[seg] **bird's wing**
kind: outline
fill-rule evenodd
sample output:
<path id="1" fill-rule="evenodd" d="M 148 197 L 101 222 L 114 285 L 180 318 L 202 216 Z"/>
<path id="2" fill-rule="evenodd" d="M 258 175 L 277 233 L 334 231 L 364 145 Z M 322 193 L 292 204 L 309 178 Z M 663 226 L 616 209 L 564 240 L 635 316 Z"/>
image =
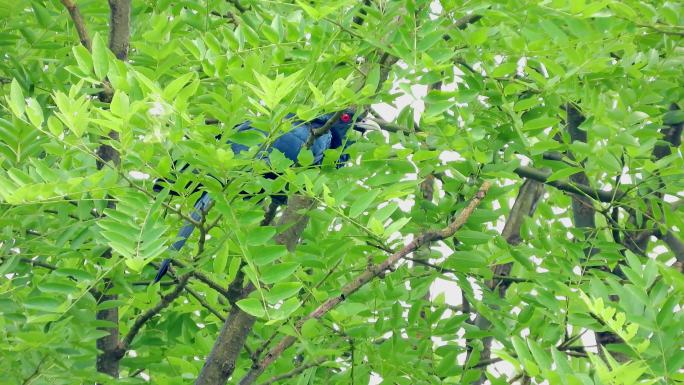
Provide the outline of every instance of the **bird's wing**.
<path id="1" fill-rule="evenodd" d="M 331 145 L 332 135 L 330 132 L 326 132 L 326 133 L 315 139 L 311 147 L 311 150 L 314 156 L 314 164 L 320 164 L 324 156 L 324 151 L 330 148 Z"/>
<path id="2" fill-rule="evenodd" d="M 294 128 L 276 139 L 273 143 L 272 147 L 283 153 L 286 157 L 296 163 L 300 151 L 306 142 L 310 134 L 310 129 L 307 124 L 303 124 Z"/>

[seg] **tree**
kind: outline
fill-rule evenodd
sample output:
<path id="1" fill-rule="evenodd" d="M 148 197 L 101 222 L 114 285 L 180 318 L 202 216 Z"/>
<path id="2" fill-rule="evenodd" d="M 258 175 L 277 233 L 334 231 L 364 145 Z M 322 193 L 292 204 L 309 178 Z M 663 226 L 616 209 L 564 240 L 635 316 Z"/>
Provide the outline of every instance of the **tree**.
<path id="1" fill-rule="evenodd" d="M 18 0 L 1 4 L 0 121 L 0 273 L 0 371 L 9 384 L 131 383 L 195 384 L 314 383 L 433 383 L 668 384 L 684 382 L 682 198 L 683 9 L 677 2 L 613 1 L 528 2 L 450 1 L 230 1 L 169 2 Z M 289 129 L 288 112 L 305 119 L 351 106 L 369 109 L 388 134 L 371 133 L 346 149 L 352 160 L 339 170 L 334 163 L 341 151 L 332 151 L 319 168 L 304 155 L 297 166 L 275 154 L 267 165 L 250 154 L 237 156 L 214 137 L 235 135 L 231 128 L 247 119 L 274 135 Z M 172 256 L 167 249 L 199 195 L 198 185 L 217 200 L 184 249 Z M 159 286 L 150 284 L 160 260 L 173 256 L 175 269 Z M 152 191 L 155 178 L 173 178 L 178 196 Z M 396 105 L 407 94 L 417 100 L 388 117 L 382 103 Z M 269 205 L 271 194 L 287 191 L 287 206 Z M 275 180 L 260 177 L 274 171 L 281 175 Z"/>

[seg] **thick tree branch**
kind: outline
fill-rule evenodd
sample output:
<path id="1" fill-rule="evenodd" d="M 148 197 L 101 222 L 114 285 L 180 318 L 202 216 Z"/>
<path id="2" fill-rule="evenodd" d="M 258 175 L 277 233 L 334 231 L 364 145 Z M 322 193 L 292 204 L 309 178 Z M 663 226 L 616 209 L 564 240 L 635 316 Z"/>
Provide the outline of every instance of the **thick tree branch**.
<path id="1" fill-rule="evenodd" d="M 684 243 L 671 231 L 667 231 L 664 233 L 659 230 L 656 230 L 654 235 L 664 242 L 670 250 L 674 255 L 678 262 L 684 264 Z"/>
<path id="2" fill-rule="evenodd" d="M 110 14 L 109 44 L 108 45 L 110 49 L 118 59 L 124 61 L 128 58 L 130 31 L 131 0 L 109 0 Z"/>
<path id="3" fill-rule="evenodd" d="M 97 329 L 110 333 L 96 340 L 96 346 L 99 351 L 96 360 L 96 367 L 98 372 L 108 374 L 117 379 L 119 375 L 119 363 L 123 355 L 119 349 L 119 318 L 118 307 L 112 307 L 102 310 L 98 310 L 95 318 L 99 321 L 103 321 L 113 326 L 107 327 L 100 327 Z M 109 301 L 113 301 L 118 299 L 117 294 L 107 294 L 112 285 L 112 281 L 106 277 L 103 281 L 104 285 L 98 297 L 96 297 L 98 305 Z M 108 259 L 111 258 L 111 247 L 103 253 L 102 258 Z M 108 206 L 113 207 L 113 203 L 110 202 Z"/>
<path id="4" fill-rule="evenodd" d="M 119 363 L 125 352 L 121 347 L 119 340 L 119 326 L 118 306 L 98 311 L 96 315 L 97 320 L 104 321 L 116 326 L 102 329 L 108 331 L 108 335 L 100 338 L 96 341 L 97 347 L 101 352 L 97 357 L 97 370 L 102 373 L 106 373 L 117 379 L 119 375 Z M 109 0 L 110 12 L 110 23 L 109 46 L 116 57 L 122 60 L 127 58 L 130 29 L 130 0 Z M 104 141 L 97 149 L 98 160 L 96 164 L 99 170 L 108 162 L 113 162 L 117 167 L 120 163 L 120 155 L 117 150 Z M 104 91 L 99 94 L 100 102 L 109 103 L 114 92 L 105 79 L 104 86 Z M 117 299 L 116 294 L 103 295 L 97 299 L 98 304 L 108 301 Z M 118 132 L 112 130 L 109 134 L 109 140 L 118 141 Z M 104 279 L 105 289 L 101 292 L 106 293 L 111 284 L 111 280 Z M 111 248 L 105 253 L 104 258 L 111 258 Z M 115 208 L 115 202 L 109 201 L 108 208 Z"/>
<path id="5" fill-rule="evenodd" d="M 583 195 L 574 194 L 572 197 L 572 207 L 575 226 L 579 228 L 592 229 L 596 228 L 595 221 L 595 212 L 591 198 Z M 572 142 L 587 142 L 587 133 L 579 128 L 586 118 L 570 103 L 565 104 L 567 130 L 570 136 Z M 571 175 L 569 179 L 575 185 L 581 185 L 590 186 L 589 179 L 584 171 Z M 570 159 L 574 160 L 573 154 L 569 152 L 566 154 Z"/>
<path id="6" fill-rule="evenodd" d="M 532 217 L 536 209 L 537 203 L 544 191 L 543 185 L 536 181 L 528 179 L 521 185 L 517 197 L 502 231 L 502 236 L 510 246 L 518 245 L 522 240 L 520 232 L 522 225 L 526 218 Z M 499 297 L 504 298 L 507 290 L 514 281 L 510 279 L 497 278 L 509 276 L 513 265 L 512 262 L 500 265 L 496 265 L 493 269 L 493 273 L 496 277 L 486 282 L 487 287 L 492 291 L 498 290 Z M 480 353 L 480 362 L 487 362 L 491 356 L 491 350 L 492 336 L 486 336 L 482 341 L 482 350 Z M 477 314 L 473 324 L 483 331 L 488 330 L 491 326 L 491 322 L 481 314 Z M 468 341 L 468 352 L 466 360 L 466 365 L 470 362 L 470 358 L 473 352 L 472 342 Z M 484 371 L 478 380 L 473 383 L 477 384 L 482 384 L 486 379 Z"/>
<path id="7" fill-rule="evenodd" d="M 456 231 L 463 226 L 475 209 L 484 198 L 490 186 L 490 182 L 484 182 L 481 188 L 459 215 L 446 227 L 440 230 L 423 232 L 402 249 L 386 258 L 382 263 L 369 266 L 364 272 L 356 277 L 341 289 L 341 294 L 327 300 L 309 314 L 298 321 L 296 325 L 298 331 L 308 319 L 318 319 L 341 303 L 347 298 L 373 279 L 389 269 L 400 260 L 427 244 L 453 236 Z M 270 350 L 264 358 L 249 371 L 245 377 L 240 381 L 240 385 L 252 385 L 268 366 L 272 363 L 289 347 L 296 341 L 295 337 L 285 336 L 279 344 Z"/>
<path id="8" fill-rule="evenodd" d="M 576 194 L 572 196 L 572 209 L 573 219 L 575 227 L 583 231 L 587 238 L 596 231 L 596 226 L 595 217 L 596 211 L 589 197 Z M 587 133 L 578 127 L 584 122 L 585 118 L 577 108 L 572 103 L 568 103 L 564 106 L 566 114 L 566 128 L 572 142 L 587 143 Z M 597 343 L 603 346 L 619 340 L 618 336 L 610 332 L 595 332 Z M 580 172 L 570 176 L 570 180 L 576 184 L 589 185 L 589 180 L 585 172 Z M 584 250 L 586 257 L 589 258 L 599 252 L 599 249 L 592 246 Z M 565 153 L 570 159 L 574 159 L 574 155 L 570 152 Z"/>

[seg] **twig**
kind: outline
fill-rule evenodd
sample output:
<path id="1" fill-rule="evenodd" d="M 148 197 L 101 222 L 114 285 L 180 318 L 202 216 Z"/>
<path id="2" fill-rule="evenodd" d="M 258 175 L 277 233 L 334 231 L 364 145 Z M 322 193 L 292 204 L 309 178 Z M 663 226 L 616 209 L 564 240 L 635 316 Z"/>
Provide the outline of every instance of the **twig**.
<path id="1" fill-rule="evenodd" d="M 344 111 L 337 111 L 331 118 L 327 120 L 325 124 L 319 128 L 313 130 L 311 135 L 309 136 L 305 145 L 307 148 L 311 146 L 315 140 L 329 131 L 335 121 L 339 120 L 339 119 L 343 112 Z"/>
<path id="2" fill-rule="evenodd" d="M 44 356 L 43 356 L 32 373 L 22 382 L 22 385 L 28 385 L 32 383 L 34 379 L 38 377 L 40 373 L 40 369 L 43 364 L 44 363 L 47 356 L 48 355 Z"/>
<path id="3" fill-rule="evenodd" d="M 210 305 L 196 292 L 193 289 L 186 285 L 185 287 L 185 291 L 186 291 L 199 302 L 201 306 L 202 306 L 219 319 L 224 322 L 225 322 L 225 317 L 219 312 Z"/>
<path id="4" fill-rule="evenodd" d="M 445 228 L 435 231 L 427 231 L 415 237 L 413 241 L 397 252 L 385 259 L 382 263 L 369 266 L 364 272 L 356 277 L 341 289 L 341 294 L 331 298 L 326 301 L 309 314 L 298 321 L 295 327 L 298 331 L 308 319 L 318 319 L 341 303 L 350 295 L 354 293 L 373 279 L 386 271 L 398 261 L 425 245 L 453 236 L 456 231 L 461 228 L 483 199 L 491 185 L 489 181 L 485 181 L 477 193 L 459 215 Z M 291 336 L 285 336 L 277 346 L 270 350 L 262 361 L 252 367 L 245 377 L 238 384 L 243 385 L 253 384 L 257 377 L 289 347 L 295 342 L 296 338 Z"/>
<path id="5" fill-rule="evenodd" d="M 237 0 L 226 0 L 230 3 L 241 13 L 244 13 L 248 10 Z"/>
<path id="6" fill-rule="evenodd" d="M 73 21 L 77 31 L 81 44 L 90 52 L 92 48 L 92 44 L 83 19 L 78 7 L 76 5 L 72 0 L 61 0 L 61 2 L 65 7 L 69 13 Z"/>
<path id="7" fill-rule="evenodd" d="M 547 181 L 548 177 L 551 175 L 551 171 L 541 170 L 526 166 L 522 166 L 515 169 L 514 172 L 521 177 L 528 178 L 554 187 L 562 191 L 568 192 L 579 195 L 584 195 L 604 203 L 611 203 L 615 201 L 620 200 L 625 197 L 625 193 L 621 191 L 612 191 L 596 190 L 587 185 L 577 184 L 559 180 Z"/>
<path id="8" fill-rule="evenodd" d="M 319 366 L 327 360 L 326 358 L 322 357 L 310 363 L 302 365 L 284 374 L 272 377 L 272 378 L 260 384 L 261 385 L 270 385 L 279 381 L 294 377 L 299 374 L 313 367 Z"/>
<path id="9" fill-rule="evenodd" d="M 37 266 L 45 268 L 53 271 L 57 269 L 57 266 L 35 259 L 25 258 L 21 258 L 21 262 L 25 263 L 30 264 L 33 266 Z"/>
<path id="10" fill-rule="evenodd" d="M 193 276 L 192 277 L 202 282 L 222 295 L 227 299 L 231 298 L 228 290 L 227 290 L 219 284 L 214 281 L 203 273 L 196 270 L 194 270 L 189 273 Z M 186 266 L 184 263 L 174 260 L 174 264 L 181 268 L 185 268 Z"/>
<path id="11" fill-rule="evenodd" d="M 163 309 L 171 304 L 182 292 L 187 284 L 191 274 L 186 274 L 180 277 L 179 282 L 174 290 L 170 293 L 162 297 L 160 302 L 137 317 L 130 329 L 126 335 L 119 344 L 119 351 L 122 356 L 129 347 L 135 337 L 141 329 L 144 324 Z"/>
<path id="12" fill-rule="evenodd" d="M 145 368 L 141 368 L 137 369 L 131 373 L 130 373 L 128 377 L 131 378 L 138 376 L 140 374 L 145 371 Z"/>

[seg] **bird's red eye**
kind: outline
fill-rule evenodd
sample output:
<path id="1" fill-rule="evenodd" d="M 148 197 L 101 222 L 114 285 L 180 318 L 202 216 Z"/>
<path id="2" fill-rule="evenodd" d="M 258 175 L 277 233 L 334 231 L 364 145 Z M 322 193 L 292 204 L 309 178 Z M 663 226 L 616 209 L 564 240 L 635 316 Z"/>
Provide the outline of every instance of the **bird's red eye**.
<path id="1" fill-rule="evenodd" d="M 341 121 L 345 123 L 347 123 L 351 121 L 351 115 L 347 113 L 343 113 L 340 117 Z"/>

